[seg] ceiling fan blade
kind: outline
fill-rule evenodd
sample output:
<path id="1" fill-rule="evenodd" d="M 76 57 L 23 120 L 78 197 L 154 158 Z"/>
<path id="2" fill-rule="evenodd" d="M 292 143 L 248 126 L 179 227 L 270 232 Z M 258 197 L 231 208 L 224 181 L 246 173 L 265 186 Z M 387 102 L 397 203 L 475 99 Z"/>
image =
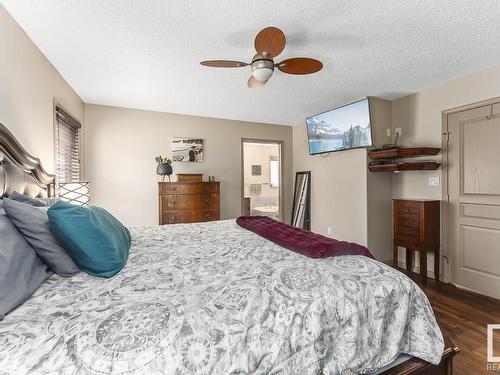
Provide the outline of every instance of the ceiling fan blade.
<path id="1" fill-rule="evenodd" d="M 238 61 L 222 60 L 207 60 L 209 61 L 203 61 L 199 64 L 210 67 L 229 68 L 232 68 L 241 67 L 249 65 L 248 63 Z"/>
<path id="2" fill-rule="evenodd" d="M 255 39 L 254 45 L 256 50 L 260 55 L 266 52 L 272 56 L 270 57 L 275 57 L 279 55 L 283 50 L 285 48 L 286 38 L 283 32 L 279 29 L 275 27 L 267 27 L 260 31 L 257 35 Z"/>
<path id="3" fill-rule="evenodd" d="M 323 64 L 319 61 L 315 59 L 302 57 L 287 59 L 274 65 L 282 72 L 289 74 L 301 75 L 314 73 L 319 71 L 323 68 Z"/>
<path id="4" fill-rule="evenodd" d="M 247 82 L 248 87 L 252 89 L 255 88 L 260 87 L 266 84 L 267 81 L 262 81 L 255 79 L 252 75 Z"/>

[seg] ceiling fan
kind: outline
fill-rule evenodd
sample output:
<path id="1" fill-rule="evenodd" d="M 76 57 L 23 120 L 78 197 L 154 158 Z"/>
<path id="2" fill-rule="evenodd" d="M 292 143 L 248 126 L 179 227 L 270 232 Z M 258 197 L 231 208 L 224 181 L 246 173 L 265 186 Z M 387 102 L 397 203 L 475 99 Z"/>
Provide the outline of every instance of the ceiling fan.
<path id="1" fill-rule="evenodd" d="M 304 57 L 290 58 L 277 63 L 274 62 L 274 58 L 280 54 L 285 48 L 286 38 L 284 34 L 279 28 L 273 27 L 266 27 L 257 34 L 254 44 L 257 53 L 253 58 L 251 63 L 227 60 L 211 60 L 203 61 L 199 64 L 210 67 L 231 68 L 242 67 L 250 65 L 252 69 L 252 75 L 247 82 L 248 88 L 254 88 L 262 86 L 269 80 L 273 73 L 275 67 L 284 73 L 290 74 L 301 75 L 314 73 L 320 71 L 324 65 L 321 62 L 315 59 Z"/>

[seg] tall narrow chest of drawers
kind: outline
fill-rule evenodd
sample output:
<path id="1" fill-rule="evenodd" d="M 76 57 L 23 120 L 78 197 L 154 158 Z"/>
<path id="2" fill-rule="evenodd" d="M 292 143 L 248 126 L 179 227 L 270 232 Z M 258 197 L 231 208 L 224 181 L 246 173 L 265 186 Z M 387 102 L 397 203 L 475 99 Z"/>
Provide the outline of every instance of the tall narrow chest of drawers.
<path id="1" fill-rule="evenodd" d="M 195 181 L 191 182 L 158 182 L 159 200 L 159 224 L 191 223 L 198 222 L 220 220 L 220 186 L 219 182 L 208 182 Z"/>
<path id="2" fill-rule="evenodd" d="M 427 252 L 434 252 L 434 272 L 436 280 L 439 280 L 440 240 L 440 201 L 430 200 L 415 200 L 393 199 L 393 206 L 394 246 L 394 266 L 398 266 L 398 246 L 406 248 L 406 266 L 408 271 L 412 271 L 412 256 L 413 251 L 418 251 L 420 256 L 420 271 L 423 283 L 426 284 L 427 270 Z"/>

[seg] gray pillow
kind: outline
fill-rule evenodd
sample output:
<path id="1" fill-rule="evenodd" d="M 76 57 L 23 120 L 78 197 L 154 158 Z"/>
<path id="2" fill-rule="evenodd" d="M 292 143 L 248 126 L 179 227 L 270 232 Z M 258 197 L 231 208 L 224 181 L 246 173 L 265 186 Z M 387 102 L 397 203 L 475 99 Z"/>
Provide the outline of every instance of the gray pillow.
<path id="1" fill-rule="evenodd" d="M 15 227 L 4 213 L 0 213 L 0 321 L 4 316 L 28 299 L 51 274 L 50 270 L 40 259 L 22 235 Z"/>
<path id="2" fill-rule="evenodd" d="M 51 198 L 34 198 L 37 200 L 45 204 L 45 205 L 50 207 L 51 206 L 61 199 L 59 198 L 49 197 Z"/>
<path id="3" fill-rule="evenodd" d="M 20 193 L 16 191 L 14 191 L 9 195 L 9 199 L 12 199 L 16 201 L 28 204 L 33 206 L 40 207 L 44 207 L 53 205 L 57 200 L 58 202 L 58 198 L 34 198 Z"/>
<path id="4" fill-rule="evenodd" d="M 25 238 L 41 259 L 56 273 L 61 276 L 66 277 L 72 276 L 80 271 L 71 258 L 62 247 L 58 244 L 49 227 L 49 222 L 47 214 L 48 207 L 36 207 L 10 199 L 4 197 L 4 209 L 8 217 Z"/>

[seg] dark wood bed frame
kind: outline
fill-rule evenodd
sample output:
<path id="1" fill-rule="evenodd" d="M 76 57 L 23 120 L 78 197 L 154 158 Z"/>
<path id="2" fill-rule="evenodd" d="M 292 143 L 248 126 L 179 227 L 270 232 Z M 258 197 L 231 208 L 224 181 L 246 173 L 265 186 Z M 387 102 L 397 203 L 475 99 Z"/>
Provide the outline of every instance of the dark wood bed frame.
<path id="1" fill-rule="evenodd" d="M 445 347 L 440 364 L 438 365 L 433 365 L 427 362 L 417 358 L 411 358 L 381 373 L 381 375 L 414 375 L 418 374 L 423 375 L 453 375 L 453 357 L 461 351 L 449 340 L 445 338 Z"/>
<path id="2" fill-rule="evenodd" d="M 40 160 L 27 152 L 5 126 L 0 123 L 0 197 L 7 196 L 14 191 L 20 192 L 31 196 L 38 197 L 55 196 L 54 183 L 55 179 L 53 175 L 47 173 L 42 166 Z M 445 343 L 445 348 L 440 365 L 436 366 L 417 358 L 411 358 L 381 373 L 384 375 L 412 375 L 416 374 L 437 375 L 451 375 L 453 372 L 453 358 L 460 350 L 448 339 Z"/>

